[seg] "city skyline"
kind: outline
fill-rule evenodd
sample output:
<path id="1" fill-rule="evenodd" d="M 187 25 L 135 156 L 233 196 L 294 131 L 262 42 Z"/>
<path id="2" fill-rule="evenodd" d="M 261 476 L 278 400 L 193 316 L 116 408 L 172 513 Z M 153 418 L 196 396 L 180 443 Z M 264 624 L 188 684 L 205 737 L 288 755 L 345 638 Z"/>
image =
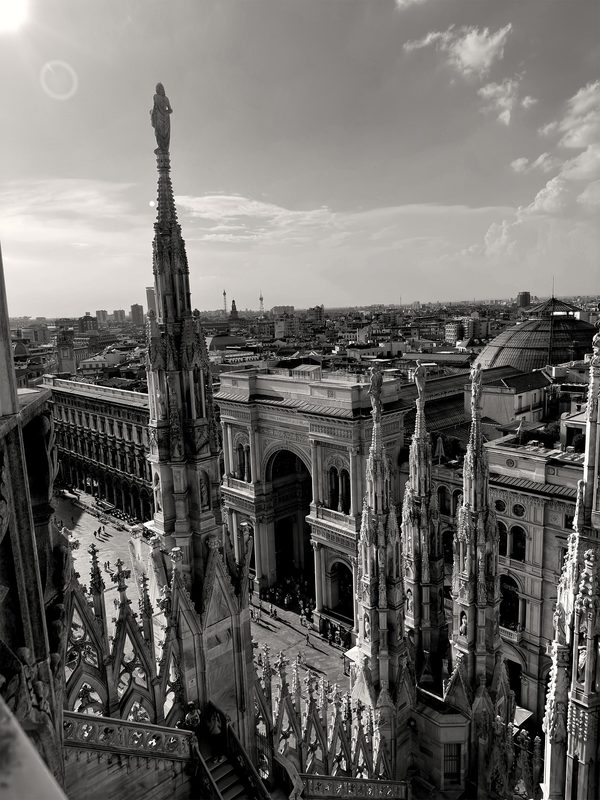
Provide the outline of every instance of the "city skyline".
<path id="1" fill-rule="evenodd" d="M 595 3 L 582 1 L 574 8 L 563 0 L 474 4 L 465 0 L 401 0 L 368 4 L 362 0 L 219 2 L 89 4 L 76 10 L 63 0 L 43 2 L 29 2 L 28 15 L 14 31 L 0 20 L 0 62 L 10 77 L 4 103 L 15 111 L 3 137 L 7 160 L 0 200 L 0 227 L 11 315 L 73 314 L 121 307 L 123 294 L 141 299 L 150 276 L 155 187 L 152 131 L 148 116 L 154 84 L 161 79 L 173 106 L 171 150 L 176 201 L 188 252 L 194 306 L 219 309 L 224 284 L 240 309 L 256 307 L 261 286 L 269 307 L 289 301 L 301 307 L 375 304 L 388 294 L 390 302 L 457 300 L 467 295 L 503 297 L 524 289 L 548 294 L 555 273 L 557 295 L 589 294 L 594 290 L 600 244 L 595 214 L 600 203 L 600 95 Z"/>

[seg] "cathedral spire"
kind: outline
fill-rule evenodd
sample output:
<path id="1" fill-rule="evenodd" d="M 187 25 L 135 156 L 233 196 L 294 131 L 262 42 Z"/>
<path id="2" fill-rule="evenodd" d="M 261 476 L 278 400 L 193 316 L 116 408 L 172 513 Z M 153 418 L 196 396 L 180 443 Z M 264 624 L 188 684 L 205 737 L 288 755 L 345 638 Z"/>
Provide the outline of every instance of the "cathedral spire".
<path id="1" fill-rule="evenodd" d="M 465 663 L 468 680 L 473 690 L 482 682 L 490 686 L 501 644 L 498 625 L 500 594 L 498 570 L 498 539 L 494 512 L 489 507 L 488 488 L 489 476 L 481 426 L 480 398 L 481 394 L 481 369 L 478 365 L 471 370 L 471 430 L 463 467 L 463 495 L 457 518 L 457 530 L 454 542 L 454 559 L 452 589 L 453 600 L 453 649 L 455 657 L 462 653 L 465 657 Z"/>
<path id="2" fill-rule="evenodd" d="M 366 480 L 367 484 L 367 504 L 376 514 L 385 513 L 389 510 L 390 496 L 390 476 L 389 461 L 386 454 L 382 438 L 381 422 L 382 404 L 381 398 L 383 377 L 381 371 L 377 368 L 372 368 L 369 394 L 371 399 L 373 424 L 371 445 L 367 462 Z"/>
<path id="3" fill-rule="evenodd" d="M 169 148 L 171 105 L 161 84 L 157 84 L 151 118 L 157 141 L 156 155 L 158 172 L 157 217 L 154 226 L 153 259 L 157 315 L 149 311 L 147 331 L 148 345 L 147 368 L 150 420 L 149 435 L 155 510 L 154 519 L 148 526 L 161 537 L 163 548 L 179 547 L 183 558 L 182 571 L 185 581 L 191 584 L 203 574 L 206 554 L 200 543 L 210 536 L 219 536 L 221 524 L 217 428 L 212 397 L 212 383 L 205 340 L 198 312 L 192 312 L 189 285 L 189 273 L 184 241 L 177 218 L 171 181 Z"/>
<path id="4" fill-rule="evenodd" d="M 430 438 L 426 428 L 424 408 L 425 402 L 425 367 L 418 361 L 414 376 L 417 389 L 415 431 L 412 438 L 409 456 L 409 476 L 406 484 L 402 513 L 402 536 L 404 575 L 404 586 L 407 598 L 406 611 L 406 629 L 411 632 L 415 642 L 417 674 L 423 679 L 440 683 L 441 669 L 441 660 L 445 655 L 447 636 L 443 597 L 444 569 L 439 526 L 439 517 L 435 495 L 432 491 L 431 482 L 432 455 Z"/>
<path id="5" fill-rule="evenodd" d="M 169 147 L 170 137 L 170 116 L 172 109 L 161 83 L 158 83 L 154 97 L 154 106 L 150 113 L 158 145 L 155 151 L 157 162 L 158 177 L 157 192 L 157 218 L 154 226 L 155 232 L 153 247 L 153 267 L 155 282 L 155 296 L 159 322 L 174 322 L 192 314 L 189 284 L 189 272 L 185 247 L 177 217 L 171 180 Z"/>
<path id="6" fill-rule="evenodd" d="M 355 665 L 352 677 L 352 695 L 354 699 L 379 710 L 383 728 L 389 738 L 396 722 L 391 711 L 393 704 L 391 698 L 398 696 L 400 676 L 408 655 L 404 635 L 404 595 L 402 581 L 402 565 L 401 542 L 396 510 L 390 493 L 391 470 L 383 439 L 381 422 L 383 377 L 379 367 L 371 369 L 369 393 L 371 399 L 373 424 L 372 436 L 366 471 L 366 486 L 358 548 L 358 572 L 357 585 L 359 634 L 354 655 Z"/>

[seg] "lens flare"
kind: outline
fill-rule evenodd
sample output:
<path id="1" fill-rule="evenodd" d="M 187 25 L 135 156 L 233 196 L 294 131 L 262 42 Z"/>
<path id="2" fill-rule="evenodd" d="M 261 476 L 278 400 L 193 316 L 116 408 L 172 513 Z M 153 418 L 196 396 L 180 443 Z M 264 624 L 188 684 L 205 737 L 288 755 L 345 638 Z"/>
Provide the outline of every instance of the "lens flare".
<path id="1" fill-rule="evenodd" d="M 63 101 L 68 100 L 74 96 L 78 87 L 78 80 L 76 72 L 68 63 L 58 60 L 54 60 L 45 63 L 40 72 L 40 81 L 43 89 L 46 94 L 53 99 Z"/>

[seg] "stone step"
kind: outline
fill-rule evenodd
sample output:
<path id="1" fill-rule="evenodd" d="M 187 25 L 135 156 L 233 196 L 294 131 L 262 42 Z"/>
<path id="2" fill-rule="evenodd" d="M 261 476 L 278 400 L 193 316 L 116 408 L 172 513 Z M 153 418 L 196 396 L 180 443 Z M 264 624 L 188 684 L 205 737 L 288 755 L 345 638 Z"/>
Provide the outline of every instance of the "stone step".
<path id="1" fill-rule="evenodd" d="M 222 796 L 224 800 L 242 800 L 242 798 L 245 794 L 245 788 L 239 781 L 225 791 L 221 791 Z"/>
<path id="2" fill-rule="evenodd" d="M 216 782 L 222 777 L 230 772 L 234 772 L 234 768 L 228 760 L 224 760 L 219 763 L 214 765 L 208 764 L 211 774 L 213 778 Z"/>

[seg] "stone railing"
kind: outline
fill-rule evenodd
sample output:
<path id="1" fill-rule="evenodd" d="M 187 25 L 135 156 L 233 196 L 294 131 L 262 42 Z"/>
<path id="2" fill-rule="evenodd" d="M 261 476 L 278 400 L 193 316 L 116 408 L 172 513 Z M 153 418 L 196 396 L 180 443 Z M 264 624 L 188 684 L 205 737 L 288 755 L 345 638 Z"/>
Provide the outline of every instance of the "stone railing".
<path id="1" fill-rule="evenodd" d="M 222 485 L 228 488 L 234 489 L 248 493 L 253 493 L 253 484 L 236 478 L 232 476 L 224 476 Z"/>
<path id="2" fill-rule="evenodd" d="M 523 630 L 515 630 L 501 626 L 499 626 L 499 630 L 501 638 L 513 643 L 519 643 L 521 639 L 523 634 Z"/>
<path id="3" fill-rule="evenodd" d="M 409 784 L 403 781 L 373 780 L 365 779 L 334 777 L 302 774 L 300 776 L 304 785 L 303 797 L 307 800 L 313 800 L 313 798 L 349 798 L 358 797 L 381 798 L 393 798 L 397 800 L 410 800 L 411 794 Z"/>
<path id="4" fill-rule="evenodd" d="M 92 750 L 103 750 L 144 757 L 186 761 L 190 761 L 193 734 L 188 731 L 148 724 L 83 714 L 64 710 L 63 715 L 63 725 L 64 747 L 85 748 Z"/>
<path id="5" fill-rule="evenodd" d="M 315 508 L 315 518 L 333 522 L 337 525 L 349 531 L 355 532 L 356 527 L 356 517 L 344 514 L 344 513 L 327 508 L 318 504 Z"/>
<path id="6" fill-rule="evenodd" d="M 239 740 L 231 723 L 226 715 L 211 702 L 208 702 L 208 714 L 216 714 L 219 718 L 224 737 L 226 755 L 238 773 L 251 797 L 255 800 L 270 800 L 271 796 L 265 787 L 254 765 Z"/>

